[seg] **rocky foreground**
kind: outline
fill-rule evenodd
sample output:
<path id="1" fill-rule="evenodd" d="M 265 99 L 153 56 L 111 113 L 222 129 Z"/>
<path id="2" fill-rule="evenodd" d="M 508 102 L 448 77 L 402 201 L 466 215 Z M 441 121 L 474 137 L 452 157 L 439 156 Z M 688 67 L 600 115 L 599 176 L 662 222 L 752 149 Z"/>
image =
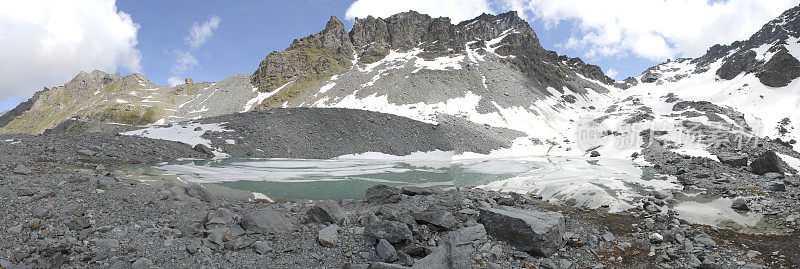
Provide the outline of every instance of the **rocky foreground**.
<path id="1" fill-rule="evenodd" d="M 130 163 L 153 164 L 178 158 L 203 156 L 184 144 L 124 136 L 89 135 L 81 137 L 57 136 L 37 136 L 3 137 L 0 171 L 0 199 L 3 212 L 0 222 L 0 268 L 170 268 L 234 268 L 264 266 L 290 268 L 496 268 L 684 268 L 688 267 L 729 268 L 795 267 L 799 265 L 797 230 L 781 235 L 753 235 L 689 224 L 676 218 L 671 211 L 651 212 L 643 209 L 624 214 L 608 214 L 601 211 L 551 205 L 535 195 L 504 194 L 474 189 L 397 188 L 379 185 L 367 190 L 363 200 L 322 201 L 301 201 L 277 203 L 231 201 L 213 197 L 199 185 L 159 184 L 120 181 L 108 175 L 109 169 L 125 167 Z M 643 208 L 672 202 L 672 193 L 656 193 L 644 198 Z"/>

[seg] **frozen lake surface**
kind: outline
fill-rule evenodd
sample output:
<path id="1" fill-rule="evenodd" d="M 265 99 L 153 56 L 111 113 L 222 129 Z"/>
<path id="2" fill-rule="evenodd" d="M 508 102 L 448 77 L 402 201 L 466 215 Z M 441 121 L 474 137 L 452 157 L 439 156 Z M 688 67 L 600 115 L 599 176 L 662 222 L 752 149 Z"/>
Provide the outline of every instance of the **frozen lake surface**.
<path id="1" fill-rule="evenodd" d="M 229 158 L 214 160 L 188 160 L 155 167 L 165 174 L 174 175 L 183 181 L 214 185 L 264 195 L 274 200 L 291 199 L 342 199 L 363 197 L 365 188 L 378 184 L 385 184 L 395 186 L 438 186 L 445 188 L 456 186 L 473 186 L 490 190 L 536 194 L 553 203 L 591 208 L 608 207 L 611 212 L 621 211 L 631 207 L 633 199 L 639 195 L 650 191 L 677 188 L 674 178 L 651 174 L 632 162 L 626 160 L 555 157 L 528 157 L 477 159 L 417 158 L 370 158 L 367 154 L 326 160 L 290 159 L 245 159 Z"/>

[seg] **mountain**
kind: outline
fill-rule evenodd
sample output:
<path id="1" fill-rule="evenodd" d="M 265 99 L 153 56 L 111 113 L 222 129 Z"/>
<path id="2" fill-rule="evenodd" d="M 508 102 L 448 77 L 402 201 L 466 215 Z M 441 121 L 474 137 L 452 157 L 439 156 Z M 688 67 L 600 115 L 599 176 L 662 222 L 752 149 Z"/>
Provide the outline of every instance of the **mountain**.
<path id="1" fill-rule="evenodd" d="M 485 125 L 513 129 L 527 133 L 529 137 L 520 143 L 538 146 L 540 153 L 546 153 L 552 146 L 572 137 L 571 120 L 582 111 L 595 109 L 592 105 L 603 100 L 613 87 L 614 81 L 603 74 L 599 67 L 584 63 L 581 59 L 562 56 L 542 48 L 534 31 L 514 11 L 498 15 L 485 15 L 453 25 L 448 18 L 434 18 L 411 11 L 394 15 L 388 18 L 357 18 L 349 34 L 338 19 L 333 16 L 322 32 L 294 41 L 284 52 L 273 52 L 264 59 L 252 77 L 252 83 L 270 95 L 261 105 L 261 109 L 276 107 L 332 107 L 362 109 L 399 115 L 435 124 L 438 116 L 445 115 L 460 117 Z"/>
<path id="2" fill-rule="evenodd" d="M 0 118 L 0 133 L 120 132 L 144 127 L 256 110 L 301 107 L 360 109 L 397 115 L 428 123 L 454 122 L 456 118 L 486 126 L 487 137 L 498 128 L 518 131 L 523 134 L 506 153 L 568 156 L 601 155 L 625 159 L 648 148 L 647 140 L 657 140 L 671 151 L 693 156 L 710 157 L 742 149 L 719 147 L 718 137 L 734 135 L 746 141 L 768 140 L 798 150 L 800 115 L 786 111 L 798 111 L 800 100 L 795 79 L 800 75 L 798 6 L 770 22 L 747 40 L 712 47 L 702 57 L 671 60 L 650 68 L 637 77 L 616 82 L 606 76 L 599 67 L 544 49 L 531 27 L 514 12 L 495 15 L 486 14 L 454 25 L 448 18 L 436 18 L 410 11 L 383 18 L 358 18 L 350 32 L 333 16 L 321 32 L 294 41 L 286 50 L 267 54 L 252 75 L 237 75 L 215 82 L 168 87 L 156 85 L 138 74 L 121 77 L 100 72 L 82 73 L 62 87 L 44 90 Z"/>
<path id="3" fill-rule="evenodd" d="M 201 83 L 171 87 L 156 85 L 140 74 L 134 74 L 124 77 L 99 71 L 94 71 L 90 73 L 82 72 L 62 86 L 37 92 L 33 97 L 0 117 L 0 133 L 22 133 L 39 134 L 45 132 L 71 133 L 92 132 L 117 132 L 135 129 L 151 124 L 159 124 L 233 113 L 249 110 L 258 94 L 249 82 L 249 75 L 233 76 L 214 83 Z"/>
<path id="4" fill-rule="evenodd" d="M 748 39 L 727 45 L 714 45 L 701 57 L 671 60 L 650 68 L 638 77 L 625 80 L 623 90 L 612 92 L 614 101 L 603 109 L 610 112 L 597 122 L 609 125 L 620 125 L 613 122 L 624 122 L 621 128 L 640 131 L 647 129 L 669 132 L 662 139 L 687 154 L 714 158 L 710 152 L 733 150 L 732 144 L 751 144 L 759 138 L 776 141 L 796 151 L 800 150 L 800 112 L 800 83 L 796 79 L 800 74 L 800 22 L 800 5 L 787 11 L 765 25 Z M 734 135 L 737 143 L 722 143 Z M 736 145 L 741 150 L 748 148 Z M 693 134 L 688 136 L 678 133 Z"/>

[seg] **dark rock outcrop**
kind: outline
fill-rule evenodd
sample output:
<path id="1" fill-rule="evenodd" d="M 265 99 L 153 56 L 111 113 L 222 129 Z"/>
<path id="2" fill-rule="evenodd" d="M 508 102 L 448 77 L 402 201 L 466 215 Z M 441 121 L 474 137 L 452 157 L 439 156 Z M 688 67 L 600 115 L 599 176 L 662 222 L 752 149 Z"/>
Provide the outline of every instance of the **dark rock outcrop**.
<path id="1" fill-rule="evenodd" d="M 799 61 L 785 50 L 779 50 L 763 67 L 761 71 L 756 74 L 762 84 L 772 87 L 784 87 L 800 76 L 800 61 Z"/>
<path id="2" fill-rule="evenodd" d="M 721 78 L 727 80 L 733 79 L 740 74 L 744 72 L 750 73 L 756 69 L 756 67 L 759 63 L 756 59 L 756 54 L 753 50 L 749 50 L 743 53 L 738 53 L 731 56 L 727 58 L 722 66 L 717 70 L 716 74 Z"/>
<path id="3" fill-rule="evenodd" d="M 769 173 L 777 173 L 784 174 L 782 162 L 774 151 L 767 151 L 754 159 L 750 165 L 752 172 L 758 175 L 763 175 Z"/>

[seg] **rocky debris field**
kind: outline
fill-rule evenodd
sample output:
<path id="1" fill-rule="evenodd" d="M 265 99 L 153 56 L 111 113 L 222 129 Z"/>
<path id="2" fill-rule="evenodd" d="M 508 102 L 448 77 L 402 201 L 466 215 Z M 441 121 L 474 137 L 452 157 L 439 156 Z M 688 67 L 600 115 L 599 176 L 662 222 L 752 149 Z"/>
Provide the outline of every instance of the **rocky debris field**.
<path id="1" fill-rule="evenodd" d="M 19 169 L 28 171 L 32 173 L 56 167 L 65 168 L 110 168 L 142 164 L 155 164 L 174 160 L 180 158 L 197 158 L 206 157 L 205 154 L 195 151 L 189 146 L 183 143 L 138 137 L 97 133 L 89 133 L 85 134 L 31 135 L 0 135 L 0 171 Z"/>
<path id="2" fill-rule="evenodd" d="M 649 212 L 643 209 L 624 214 L 615 214 L 549 204 L 532 195 L 506 194 L 463 188 L 443 190 L 434 188 L 375 186 L 366 190 L 364 199 L 335 201 L 299 201 L 278 203 L 230 201 L 213 197 L 201 186 L 166 183 L 149 185 L 118 180 L 97 169 L 70 169 L 70 165 L 38 160 L 19 155 L 25 168 L 0 166 L 0 200 L 3 212 L 0 223 L 0 268 L 235 268 L 265 266 L 287 268 L 664 268 L 702 267 L 707 268 L 797 267 L 797 233 L 777 236 L 750 235 L 689 224 L 676 218 L 673 212 Z M 156 142 L 182 150 L 160 158 L 197 154 L 186 147 L 164 142 Z M 655 193 L 648 199 L 656 204 L 671 199 L 668 194 Z M 160 160 L 154 154 L 141 163 L 152 163 Z M 94 137 L 98 141 L 113 141 L 120 138 Z M 21 143 L 35 144 L 36 139 L 21 139 Z M 97 148 L 96 155 L 111 154 Z M 139 153 L 148 153 L 147 147 L 140 147 Z"/>
<path id="3" fill-rule="evenodd" d="M 220 123 L 227 131 L 207 131 L 201 136 L 211 141 L 211 146 L 234 157 L 267 157 L 327 159 L 349 154 L 356 154 L 368 152 L 380 152 L 393 155 L 402 156 L 420 151 L 425 152 L 437 150 L 446 151 L 487 153 L 493 150 L 511 146 L 511 141 L 522 134 L 512 130 L 489 127 L 454 118 L 442 118 L 441 124 L 435 125 L 393 115 L 361 110 L 333 108 L 288 108 L 227 115 L 197 120 L 201 124 Z"/>

